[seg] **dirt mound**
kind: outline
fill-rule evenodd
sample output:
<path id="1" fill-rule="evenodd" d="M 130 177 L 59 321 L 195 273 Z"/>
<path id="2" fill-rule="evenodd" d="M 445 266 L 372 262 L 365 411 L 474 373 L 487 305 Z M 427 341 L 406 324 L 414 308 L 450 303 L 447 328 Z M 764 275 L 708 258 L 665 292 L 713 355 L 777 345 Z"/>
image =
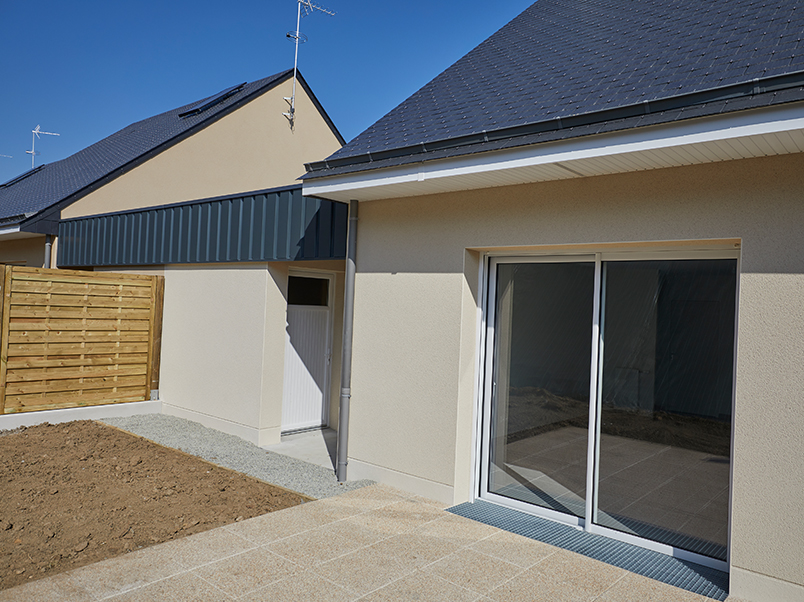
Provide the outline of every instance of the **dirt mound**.
<path id="1" fill-rule="evenodd" d="M 305 497 L 233 471 L 215 466 L 200 459 L 92 421 L 79 421 L 56 425 L 42 425 L 5 432 L 0 439 L 0 590 L 134 550 L 302 503 Z"/>

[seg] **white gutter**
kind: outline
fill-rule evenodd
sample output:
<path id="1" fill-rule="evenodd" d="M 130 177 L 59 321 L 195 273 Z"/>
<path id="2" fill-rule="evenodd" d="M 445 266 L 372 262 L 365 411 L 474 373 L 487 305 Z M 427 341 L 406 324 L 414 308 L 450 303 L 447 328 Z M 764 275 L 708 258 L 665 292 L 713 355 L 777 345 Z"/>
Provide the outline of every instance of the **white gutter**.
<path id="1" fill-rule="evenodd" d="M 15 226 L 4 228 L 0 228 L 0 238 L 12 234 L 17 234 L 20 232 L 20 228 L 18 224 L 17 226 Z"/>
<path id="2" fill-rule="evenodd" d="M 804 101 L 765 108 L 582 137 L 493 152 L 478 153 L 449 159 L 437 160 L 309 180 L 303 183 L 303 194 L 339 200 L 368 200 L 442 192 L 639 170 L 804 151 Z"/>

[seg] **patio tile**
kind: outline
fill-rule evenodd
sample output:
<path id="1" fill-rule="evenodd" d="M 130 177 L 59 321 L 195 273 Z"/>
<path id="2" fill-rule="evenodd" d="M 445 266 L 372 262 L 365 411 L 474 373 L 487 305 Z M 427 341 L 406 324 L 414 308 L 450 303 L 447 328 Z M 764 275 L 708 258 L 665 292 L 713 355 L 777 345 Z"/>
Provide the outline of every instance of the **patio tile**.
<path id="1" fill-rule="evenodd" d="M 434 537 L 420 534 L 414 531 L 389 538 L 371 546 L 372 550 L 384 555 L 392 556 L 412 569 L 418 569 L 437 561 L 457 551 L 459 545 Z"/>
<path id="2" fill-rule="evenodd" d="M 535 602 L 578 602 L 594 600 L 627 574 L 624 570 L 569 552 L 559 551 L 489 593 L 489 597 L 499 602 L 506 602 L 526 599 Z"/>
<path id="3" fill-rule="evenodd" d="M 219 528 L 183 538 L 160 545 L 172 558 L 186 569 L 190 569 L 240 553 L 256 547 L 253 543 L 224 529 Z"/>
<path id="4" fill-rule="evenodd" d="M 417 602 L 425 600 L 429 602 L 476 602 L 482 598 L 478 593 L 461 587 L 434 575 L 427 575 L 417 572 L 397 580 L 361 598 L 361 602 Z"/>
<path id="5" fill-rule="evenodd" d="M 379 553 L 373 546 L 364 548 L 322 564 L 313 569 L 315 573 L 357 595 L 364 595 L 389 583 L 413 571 L 411 567 L 402 560 L 390 555 Z"/>
<path id="6" fill-rule="evenodd" d="M 628 574 L 616 583 L 595 601 L 598 602 L 712 602 L 709 598 L 644 577 L 632 574 Z"/>
<path id="7" fill-rule="evenodd" d="M 295 602 L 307 600 L 318 602 L 350 602 L 358 597 L 357 596 L 309 571 L 305 571 L 255 591 L 239 599 L 240 602 Z"/>
<path id="8" fill-rule="evenodd" d="M 343 522 L 350 524 L 356 524 L 374 531 L 380 538 L 389 537 L 413 530 L 418 527 L 442 517 L 445 513 L 438 508 L 429 504 L 404 500 L 352 517 Z"/>
<path id="9" fill-rule="evenodd" d="M 0 602 L 41 602 L 47 600 L 57 600 L 65 602 L 83 602 L 94 599 L 89 590 L 71 579 L 68 573 L 62 573 L 18 586 L 13 588 L 0 591 Z"/>
<path id="10" fill-rule="evenodd" d="M 311 530 L 334 522 L 352 515 L 348 514 L 340 515 L 337 508 L 323 507 L 320 502 L 309 502 L 304 505 L 266 514 L 247 520 L 225 526 L 224 529 L 256 544 L 261 545 Z"/>
<path id="11" fill-rule="evenodd" d="M 445 512 L 441 517 L 418 528 L 415 532 L 419 534 L 442 539 L 462 547 L 473 544 L 480 540 L 500 532 L 497 528 L 466 518 Z"/>
<path id="12" fill-rule="evenodd" d="M 528 568 L 557 552 L 559 548 L 509 532 L 501 531 L 472 545 L 471 549 L 516 565 L 524 568 Z"/>
<path id="13" fill-rule="evenodd" d="M 184 568 L 174 560 L 171 554 L 162 546 L 155 546 L 75 569 L 69 573 L 71 580 L 88 591 L 95 597 L 99 599 L 128 591 L 183 572 Z"/>
<path id="14" fill-rule="evenodd" d="M 342 522 L 336 525 L 327 525 L 266 545 L 265 549 L 303 566 L 307 567 L 322 563 L 351 552 L 377 539 L 372 532 L 356 528 L 353 534 Z"/>
<path id="15" fill-rule="evenodd" d="M 448 504 L 427 498 L 419 496 L 411 496 L 407 498 L 409 502 L 410 501 L 422 503 L 431 505 L 441 510 L 445 510 L 455 504 L 450 503 Z"/>
<path id="16" fill-rule="evenodd" d="M 462 549 L 422 570 L 426 574 L 438 576 L 454 584 L 471 590 L 480 594 L 487 594 L 495 588 L 517 576 L 522 570 L 519 566 L 491 557 L 471 549 Z"/>
<path id="17" fill-rule="evenodd" d="M 347 505 L 362 512 L 375 509 L 385 505 L 405 500 L 409 497 L 409 494 L 385 485 L 372 485 L 347 492 L 343 494 L 320 501 L 326 503 L 336 503 L 342 505 Z"/>
<path id="18" fill-rule="evenodd" d="M 190 573 L 185 573 L 106 599 L 112 602 L 195 602 L 213 600 L 231 600 L 231 597 L 202 579 Z"/>
<path id="19" fill-rule="evenodd" d="M 299 569 L 297 565 L 264 549 L 250 551 L 195 569 L 193 573 L 233 597 L 239 597 L 265 586 L 290 576 Z"/>

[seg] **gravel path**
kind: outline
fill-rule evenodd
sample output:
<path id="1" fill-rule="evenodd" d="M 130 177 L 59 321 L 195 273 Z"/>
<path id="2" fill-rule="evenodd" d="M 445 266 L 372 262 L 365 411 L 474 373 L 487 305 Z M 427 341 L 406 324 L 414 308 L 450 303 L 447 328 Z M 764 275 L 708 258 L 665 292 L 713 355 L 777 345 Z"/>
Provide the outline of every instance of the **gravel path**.
<path id="1" fill-rule="evenodd" d="M 146 438 L 164 446 L 174 448 L 202 458 L 215 464 L 306 495 L 318 499 L 329 497 L 372 484 L 370 480 L 352 481 L 342 484 L 338 483 L 333 471 L 320 466 L 265 450 L 236 436 L 230 435 L 188 420 L 163 414 L 149 414 L 130 417 L 108 418 L 99 421 Z"/>

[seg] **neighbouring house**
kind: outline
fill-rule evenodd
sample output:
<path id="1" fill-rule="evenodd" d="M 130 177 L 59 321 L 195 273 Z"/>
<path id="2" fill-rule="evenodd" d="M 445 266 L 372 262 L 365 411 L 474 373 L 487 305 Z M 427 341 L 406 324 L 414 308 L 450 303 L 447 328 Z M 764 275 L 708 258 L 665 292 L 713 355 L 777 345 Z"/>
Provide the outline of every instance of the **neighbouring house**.
<path id="1" fill-rule="evenodd" d="M 135 123 L 64 160 L 33 169 L 0 187 L 0 262 L 163 275 L 165 283 L 159 390 L 150 392 L 158 411 L 183 416 L 262 445 L 278 443 L 281 431 L 326 425 L 337 418 L 337 406 L 328 402 L 338 383 L 329 374 L 340 365 L 343 278 L 348 207 L 344 203 L 302 197 L 299 179 L 311 157 L 324 158 L 345 142 L 301 75 L 296 86 L 295 121 L 292 129 L 286 117 L 293 79 L 292 69 L 261 80 L 234 86 L 210 97 Z"/>
<path id="2" fill-rule="evenodd" d="M 308 164 L 303 194 L 347 203 L 358 213 L 348 478 L 371 478 L 453 504 L 481 499 L 730 572 L 730 594 L 752 602 L 804 600 L 804 368 L 804 9 L 791 0 L 639 2 L 540 0 L 326 160 Z"/>

